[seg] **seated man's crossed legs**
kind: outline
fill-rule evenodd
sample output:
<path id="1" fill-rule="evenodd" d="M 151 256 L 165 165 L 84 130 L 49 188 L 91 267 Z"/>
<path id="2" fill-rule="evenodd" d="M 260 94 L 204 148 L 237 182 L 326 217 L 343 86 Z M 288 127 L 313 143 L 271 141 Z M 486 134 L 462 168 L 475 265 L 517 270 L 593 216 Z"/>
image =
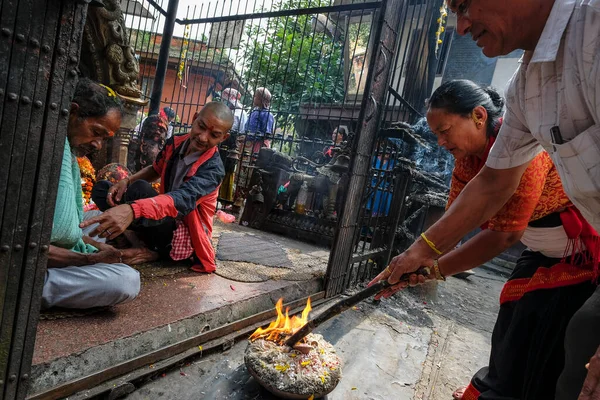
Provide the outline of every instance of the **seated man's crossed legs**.
<path id="1" fill-rule="evenodd" d="M 122 251 L 122 262 L 116 263 L 103 262 L 81 266 L 70 266 L 59 268 L 48 268 L 45 279 L 42 296 L 42 309 L 53 307 L 58 307 L 80 309 L 105 306 L 111 306 L 133 300 L 140 292 L 140 273 L 127 265 L 137 256 L 132 252 L 128 252 L 129 249 Z M 105 246 L 105 239 L 95 237 L 90 241 L 86 240 L 100 250 Z M 86 220 L 100 214 L 100 211 L 90 211 L 85 213 L 83 219 Z M 84 237 L 94 227 L 83 229 Z"/>

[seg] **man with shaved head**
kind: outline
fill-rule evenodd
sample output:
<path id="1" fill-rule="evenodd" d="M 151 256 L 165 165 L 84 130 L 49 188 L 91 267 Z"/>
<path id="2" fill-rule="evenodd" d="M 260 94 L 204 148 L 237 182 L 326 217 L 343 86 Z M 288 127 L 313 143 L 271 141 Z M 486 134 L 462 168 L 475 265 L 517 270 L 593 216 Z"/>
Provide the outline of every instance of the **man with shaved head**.
<path id="1" fill-rule="evenodd" d="M 199 272 L 211 273 L 215 271 L 214 250 L 211 243 L 212 223 L 216 207 L 218 190 L 225 173 L 217 148 L 220 143 L 227 139 L 234 120 L 233 114 L 224 103 L 210 102 L 204 106 L 193 123 L 191 131 L 187 135 L 174 136 L 168 140 L 153 164 L 114 185 L 105 182 L 109 187 L 102 198 L 94 197 L 94 201 L 101 209 L 107 209 L 101 216 L 85 221 L 81 227 L 99 223 L 93 234 L 104 238 L 113 239 L 129 227 L 138 233 L 148 246 L 159 253 L 162 257 L 177 260 L 191 259 L 193 263 L 192 270 Z M 149 183 L 161 178 L 159 196 Z"/>

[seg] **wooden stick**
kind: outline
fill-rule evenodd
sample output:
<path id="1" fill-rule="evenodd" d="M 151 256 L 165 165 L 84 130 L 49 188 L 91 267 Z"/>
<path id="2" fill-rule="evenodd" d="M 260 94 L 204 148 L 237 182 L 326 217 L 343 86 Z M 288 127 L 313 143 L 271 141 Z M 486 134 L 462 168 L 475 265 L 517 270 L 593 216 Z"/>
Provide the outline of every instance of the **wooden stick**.
<path id="1" fill-rule="evenodd" d="M 291 347 L 292 347 L 307 335 L 324 322 L 334 317 L 363 300 L 381 291 L 390 286 L 389 282 L 386 279 L 358 292 L 352 296 L 342 300 L 336 303 L 332 306 L 324 311 L 315 318 L 309 321 L 295 333 L 286 340 L 285 345 Z M 431 273 L 428 267 L 422 267 L 418 270 L 409 274 L 404 274 L 399 281 L 408 281 L 411 274 L 415 274 L 427 276 Z"/>

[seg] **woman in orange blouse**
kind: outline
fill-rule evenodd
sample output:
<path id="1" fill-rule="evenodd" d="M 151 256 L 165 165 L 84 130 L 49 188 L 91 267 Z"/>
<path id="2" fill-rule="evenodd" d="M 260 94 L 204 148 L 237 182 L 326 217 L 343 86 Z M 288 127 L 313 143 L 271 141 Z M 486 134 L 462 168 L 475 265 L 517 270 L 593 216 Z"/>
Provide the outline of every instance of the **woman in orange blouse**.
<path id="1" fill-rule="evenodd" d="M 528 247 L 520 257 L 512 274 L 502 291 L 500 300 L 501 306 L 492 338 L 492 347 L 489 366 L 476 373 L 468 387 L 458 389 L 453 396 L 457 399 L 554 399 L 555 385 L 564 363 L 563 341 L 567 324 L 573 314 L 593 292 L 593 271 L 580 266 L 588 260 L 576 251 L 584 239 L 570 228 L 584 223 L 564 192 L 558 174 L 547 152 L 542 152 L 535 157 L 525 172 L 515 193 L 498 213 L 482 226 L 482 231 L 461 246 L 443 255 L 437 260 L 441 274 L 448 276 L 476 267 L 498 255 L 520 240 Z M 456 80 L 444 83 L 431 97 L 427 117 L 428 124 L 438 139 L 438 143 L 452 153 L 456 160 L 452 178 L 448 207 L 484 165 L 501 124 L 504 101 L 496 91 L 465 80 Z"/>

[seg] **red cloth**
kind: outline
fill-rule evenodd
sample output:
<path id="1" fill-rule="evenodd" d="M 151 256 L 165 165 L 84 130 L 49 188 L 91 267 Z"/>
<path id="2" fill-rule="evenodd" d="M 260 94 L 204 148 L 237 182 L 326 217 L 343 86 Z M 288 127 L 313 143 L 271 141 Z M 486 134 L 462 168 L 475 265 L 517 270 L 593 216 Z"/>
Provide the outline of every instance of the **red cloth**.
<path id="1" fill-rule="evenodd" d="M 177 220 L 176 224 L 176 228 L 174 232 L 173 231 L 172 248 L 170 254 L 171 259 L 177 261 L 181 260 L 188 259 L 193 255 L 194 251 L 192 244 L 191 237 L 188 229 L 182 221 Z"/>
<path id="2" fill-rule="evenodd" d="M 569 243 L 565 251 L 565 256 L 563 263 L 573 264 L 575 255 L 580 253 L 585 257 L 584 264 L 590 264 L 594 272 L 594 280 L 598 280 L 599 274 L 600 246 L 600 237 L 596 231 L 582 216 L 579 210 L 574 207 L 570 207 L 560 214 L 564 229 L 569 239 Z"/>
<path id="3" fill-rule="evenodd" d="M 194 210 L 183 218 L 183 222 L 188 229 L 194 251 L 201 264 L 192 265 L 192 271 L 210 273 L 216 271 L 215 256 L 215 251 L 212 245 L 211 239 L 213 223 L 213 217 L 215 213 L 219 187 L 212 192 L 198 199 Z M 156 197 L 134 201 L 131 205 L 133 209 L 135 218 L 143 217 L 156 220 L 169 216 L 175 218 L 178 214 L 172 197 L 167 193 L 165 195 L 166 167 L 169 159 L 173 156 L 175 149 L 182 145 L 184 141 L 188 139 L 189 135 L 173 136 L 174 143 L 165 147 L 165 156 L 156 161 L 152 166 L 161 177 L 160 194 Z M 218 151 L 215 146 L 203 153 L 200 157 L 189 169 L 184 181 L 195 175 L 199 167 L 208 160 Z"/>
<path id="4" fill-rule="evenodd" d="M 527 293 L 542 289 L 551 289 L 573 285 L 598 279 L 598 262 L 600 254 L 600 239 L 596 231 L 581 215 L 575 207 L 571 206 L 559 214 L 565 231 L 569 239 L 565 252 L 564 258 L 558 263 L 549 268 L 539 268 L 532 277 L 509 280 L 503 287 L 500 298 L 500 304 L 511 301 L 517 301 Z"/>
<path id="5" fill-rule="evenodd" d="M 478 400 L 481 394 L 470 382 L 463 395 L 462 400 Z"/>

